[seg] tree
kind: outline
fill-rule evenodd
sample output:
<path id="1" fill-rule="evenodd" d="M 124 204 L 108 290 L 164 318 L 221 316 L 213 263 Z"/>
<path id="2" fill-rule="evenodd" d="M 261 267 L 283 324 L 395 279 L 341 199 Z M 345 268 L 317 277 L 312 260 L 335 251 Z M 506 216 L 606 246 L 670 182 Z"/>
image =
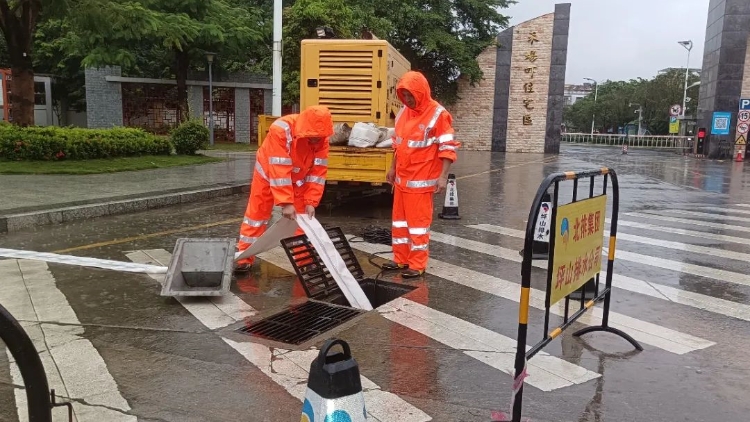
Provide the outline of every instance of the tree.
<path id="1" fill-rule="evenodd" d="M 13 109 L 13 122 L 20 126 L 30 126 L 34 124 L 34 76 L 32 56 L 33 38 L 38 19 L 42 11 L 42 0 L 0 0 L 0 24 L 6 43 L 12 74 L 10 99 Z"/>
<path id="2" fill-rule="evenodd" d="M 654 134 L 667 134 L 669 130 L 669 108 L 675 104 L 682 104 L 684 88 L 684 71 L 676 69 L 647 80 L 641 78 L 628 81 L 607 81 L 600 84 L 596 104 L 594 100 L 594 93 L 589 94 L 564 110 L 564 120 L 568 131 L 590 132 L 592 115 L 596 114 L 596 129 L 603 133 L 611 132 L 616 133 L 619 128 L 637 120 L 635 113 L 637 106 L 629 104 L 638 104 L 643 107 L 643 126 Z M 688 91 L 688 96 L 693 98 L 690 104 L 697 104 L 698 88 L 694 87 Z M 697 75 L 691 75 L 687 83 L 692 84 L 698 80 Z"/>
<path id="3" fill-rule="evenodd" d="M 306 38 L 314 38 L 317 26 L 330 26 L 338 38 L 358 38 L 365 27 L 379 38 L 387 40 L 411 63 L 413 69 L 422 71 L 430 82 L 435 97 L 448 104 L 457 99 L 457 83 L 459 76 L 464 76 L 473 83 L 478 82 L 483 77 L 476 58 L 485 48 L 493 43 L 500 29 L 507 27 L 507 18 L 499 13 L 497 9 L 507 7 L 513 0 L 434 0 L 427 7 L 421 1 L 409 0 L 381 0 L 376 3 L 369 0 L 297 0 L 284 13 L 284 73 L 285 103 L 298 102 L 299 89 L 300 41 Z"/>
<path id="4" fill-rule="evenodd" d="M 247 46 L 260 40 L 262 36 L 254 10 L 250 8 L 233 6 L 231 2 L 224 0 L 188 0 L 177 2 L 166 2 L 162 0 L 143 0 L 137 1 L 115 0 L 83 0 L 77 16 L 73 17 L 76 29 L 72 35 L 71 52 L 78 53 L 85 52 L 82 65 L 89 66 L 118 65 L 128 67 L 136 67 L 138 46 L 150 46 L 139 50 L 142 54 L 162 49 L 170 59 L 172 73 L 176 76 L 180 119 L 184 121 L 188 118 L 187 79 L 192 62 L 205 62 L 205 51 L 219 52 L 219 58 L 225 55 L 242 55 Z"/>

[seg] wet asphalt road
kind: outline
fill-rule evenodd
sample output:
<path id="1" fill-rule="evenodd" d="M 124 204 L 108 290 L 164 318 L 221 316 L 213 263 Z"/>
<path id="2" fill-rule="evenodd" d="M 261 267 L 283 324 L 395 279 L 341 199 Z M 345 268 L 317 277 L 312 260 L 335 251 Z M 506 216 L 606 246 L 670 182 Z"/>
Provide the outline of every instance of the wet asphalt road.
<path id="1" fill-rule="evenodd" d="M 645 351 L 635 353 L 626 341 L 605 332 L 574 338 L 572 332 L 587 325 L 587 320 L 577 323 L 543 350 L 550 355 L 532 358 L 524 396 L 524 415 L 535 421 L 746 421 L 750 408 L 747 398 L 750 378 L 750 166 L 729 162 L 700 161 L 672 154 L 632 150 L 624 157 L 617 148 L 564 147 L 562 156 L 463 153 L 457 166 L 461 221 L 434 220 L 429 273 L 424 281 L 406 283 L 418 288 L 334 334 L 348 341 L 364 375 L 368 412 L 380 421 L 488 421 L 491 410 L 507 410 L 511 388 L 512 349 L 517 333 L 521 238 L 512 230 L 523 230 L 532 198 L 542 178 L 553 172 L 609 166 L 618 172 L 620 185 L 620 219 L 611 322 L 641 341 Z M 202 311 L 205 299 L 180 301 L 159 296 L 160 283 L 146 275 L 16 260 L 0 261 L 2 279 L 11 286 L 0 291 L 0 302 L 25 323 L 41 352 L 52 385 L 60 395 L 74 398 L 79 421 L 299 421 L 306 372 L 314 352 L 284 352 L 227 332 L 246 316 L 256 319 L 276 312 L 304 294 L 279 248 L 265 255 L 253 273 L 233 281 L 231 297 L 238 300 L 220 305 L 231 325 Z M 24 231 L 0 237 L 0 247 L 63 253 L 123 261 L 159 263 L 181 237 L 236 237 L 247 198 L 233 197 L 218 200 Z M 347 234 L 359 234 L 368 224 L 390 227 L 390 208 L 381 197 L 318 212 L 323 224 L 341 227 Z M 18 421 L 15 369 L 0 352 L 0 421 Z M 389 250 L 388 246 L 352 243 L 367 274 L 376 274 L 367 252 Z M 531 307 L 529 344 L 542 338 L 543 311 Z M 543 290 L 544 269 L 533 269 L 533 286 Z M 560 186 L 561 198 L 571 194 L 570 186 Z M 587 182 L 581 182 L 578 192 L 588 192 Z M 62 410 L 55 410 L 56 420 L 64 420 Z M 443 197 L 435 201 L 438 214 Z M 561 320 L 553 314 L 553 327 Z"/>

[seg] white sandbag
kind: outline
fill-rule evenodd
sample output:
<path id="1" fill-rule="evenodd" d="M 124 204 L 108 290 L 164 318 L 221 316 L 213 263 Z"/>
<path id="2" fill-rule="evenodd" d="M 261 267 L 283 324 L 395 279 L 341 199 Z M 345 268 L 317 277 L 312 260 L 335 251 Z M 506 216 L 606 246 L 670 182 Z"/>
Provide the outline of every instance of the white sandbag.
<path id="1" fill-rule="evenodd" d="M 392 138 L 388 138 L 383 141 L 376 144 L 376 148 L 388 148 L 392 147 L 393 143 L 393 142 Z"/>
<path id="2" fill-rule="evenodd" d="M 358 122 L 353 127 L 349 137 L 348 145 L 356 147 L 365 148 L 373 147 L 377 144 L 380 137 L 380 132 L 374 124 Z"/>
<path id="3" fill-rule="evenodd" d="M 347 123 L 336 123 L 334 126 L 334 133 L 329 139 L 329 145 L 334 146 L 344 146 L 348 144 L 348 140 L 352 129 Z"/>

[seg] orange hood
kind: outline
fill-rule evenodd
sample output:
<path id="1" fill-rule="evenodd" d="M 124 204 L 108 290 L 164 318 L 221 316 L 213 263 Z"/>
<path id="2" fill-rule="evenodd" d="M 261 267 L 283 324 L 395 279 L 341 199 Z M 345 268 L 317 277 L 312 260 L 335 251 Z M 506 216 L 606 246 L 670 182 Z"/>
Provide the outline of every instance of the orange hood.
<path id="1" fill-rule="evenodd" d="M 334 134 L 332 116 L 327 106 L 317 106 L 310 106 L 301 112 L 295 122 L 294 132 L 296 138 L 326 138 Z"/>
<path id="2" fill-rule="evenodd" d="M 422 73 L 415 71 L 409 71 L 401 78 L 397 85 L 397 94 L 401 102 L 405 104 L 401 90 L 404 89 L 408 90 L 414 97 L 416 101 L 416 107 L 413 111 L 415 114 L 419 115 L 437 106 L 437 102 L 431 97 L 431 90 L 428 82 Z M 407 111 L 412 111 L 408 108 L 407 106 Z"/>

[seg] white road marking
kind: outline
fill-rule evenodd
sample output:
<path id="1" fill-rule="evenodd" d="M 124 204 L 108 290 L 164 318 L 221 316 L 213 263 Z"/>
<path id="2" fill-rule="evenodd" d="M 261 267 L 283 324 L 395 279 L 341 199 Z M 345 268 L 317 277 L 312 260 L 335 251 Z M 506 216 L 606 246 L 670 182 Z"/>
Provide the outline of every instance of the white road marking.
<path id="1" fill-rule="evenodd" d="M 693 211 L 679 210 L 673 210 L 671 209 L 666 212 L 672 215 L 683 215 L 695 217 L 704 218 L 712 220 L 726 220 L 742 222 L 750 222 L 750 218 L 733 216 L 713 214 L 714 213 L 706 213 Z M 663 211 L 653 211 L 647 210 L 642 212 L 647 215 L 652 215 L 652 213 L 665 212 Z M 628 213 L 625 215 L 632 215 L 634 214 Z"/>
<path id="2" fill-rule="evenodd" d="M 620 232 L 616 235 L 618 240 L 624 240 L 661 247 L 682 251 L 701 254 L 742 261 L 744 263 L 750 262 L 750 254 L 736 252 L 702 246 L 645 237 Z M 468 225 L 467 227 L 506 235 L 523 239 L 525 237 L 525 233 L 519 230 L 508 229 L 500 226 L 485 224 L 479 224 L 477 225 Z M 604 237 L 607 238 L 611 235 L 608 230 L 604 230 Z"/>
<path id="3" fill-rule="evenodd" d="M 750 210 L 743 210 L 730 208 L 726 208 L 710 206 L 700 206 L 696 208 L 698 208 L 702 210 L 710 211 L 725 212 L 732 212 L 742 214 L 750 214 Z"/>
<path id="4" fill-rule="evenodd" d="M 669 286 L 651 283 L 641 280 L 613 273 L 613 287 L 638 293 L 688 306 L 718 314 L 743 320 L 750 321 L 750 305 L 735 302 L 693 292 L 683 290 Z M 515 262 L 522 262 L 522 258 L 518 253 L 506 248 L 466 239 L 448 239 L 452 243 L 458 243 L 460 247 Z M 547 262 L 541 261 L 533 261 L 532 266 L 547 270 Z M 493 232 L 496 226 L 488 226 L 488 230 Z M 602 271 L 601 278 L 606 277 L 607 271 Z M 505 231 L 508 229 L 500 228 Z M 480 225 L 484 227 L 488 225 Z"/>
<path id="5" fill-rule="evenodd" d="M 688 236 L 714 240 L 725 242 L 742 244 L 746 245 L 750 245 L 750 239 L 698 231 L 688 230 L 669 227 L 629 221 L 619 220 L 618 223 L 618 227 L 629 227 L 662 232 L 673 234 Z M 605 221 L 611 223 L 610 218 Z"/>
<path id="6" fill-rule="evenodd" d="M 676 354 L 683 354 L 715 345 L 716 343 L 610 311 L 610 326 L 623 330 L 639 341 Z M 500 297 L 517 302 L 520 298 L 520 285 L 506 280 L 430 258 L 428 272 L 441 278 Z M 595 307 L 581 317 L 578 321 L 586 325 L 597 325 L 601 323 L 602 309 Z M 530 305 L 538 309 L 544 309 L 545 292 L 532 288 Z M 368 253 L 374 253 L 382 250 L 382 246 L 363 242 L 352 243 L 352 247 Z M 564 302 L 560 301 L 558 305 L 551 308 L 551 313 L 560 316 L 564 315 Z M 391 258 L 392 254 L 379 256 Z M 466 243 L 459 246 L 466 248 Z"/>
<path id="7" fill-rule="evenodd" d="M 442 312 L 429 308 L 407 299 L 399 298 L 377 309 L 385 318 L 411 329 L 470 356 L 505 373 L 512 374 L 514 366 L 514 352 L 517 342 L 516 340 Z M 529 362 L 531 376 L 525 382 L 545 392 L 582 383 L 597 378 L 599 374 L 545 353 L 540 353 L 537 358 Z M 294 271 L 285 253 L 279 249 L 267 252 L 264 260 L 288 271 Z"/>
<path id="8" fill-rule="evenodd" d="M 750 233 L 750 228 L 736 225 L 725 224 L 709 222 L 704 221 L 681 218 L 666 216 L 651 214 L 637 213 L 628 213 L 627 215 L 634 217 L 644 218 L 677 223 L 687 225 L 707 227 L 725 230 L 729 231 L 744 232 Z"/>
<path id="9" fill-rule="evenodd" d="M 40 261 L 71 265 L 104 269 L 123 272 L 148 273 L 166 273 L 168 268 L 149 265 L 140 265 L 132 263 L 117 261 L 95 258 L 70 255 L 63 255 L 52 253 L 0 248 L 0 257 Z"/>
<path id="10" fill-rule="evenodd" d="M 135 422 L 138 418 L 124 413 L 132 410 L 119 391 L 117 385 L 100 354 L 89 340 L 83 338 L 84 329 L 63 293 L 57 288 L 55 280 L 44 261 L 14 260 L 0 260 L 0 277 L 3 281 L 3 304 L 26 329 L 41 357 L 50 387 L 55 389 L 58 396 L 67 397 L 84 402 L 73 401 L 75 419 L 79 422 L 120 421 Z M 16 389 L 15 394 L 19 420 L 25 422 L 28 418 L 25 390 Z M 11 365 L 11 373 L 14 384 L 23 385 L 23 381 L 16 365 Z M 54 410 L 55 418 L 67 418 L 65 407 Z M 10 352 L 6 350 L 8 357 L 12 362 Z"/>
<path id="11" fill-rule="evenodd" d="M 617 249 L 615 258 L 637 263 L 713 279 L 730 283 L 750 286 L 750 275 L 671 260 L 635 253 Z M 482 224 L 468 227 L 502 234 L 510 236 L 524 238 L 524 233 L 520 231 L 492 225 Z M 460 246 L 465 243 L 474 241 L 458 237 L 450 239 L 454 236 L 433 232 L 432 238 L 437 240 L 443 237 L 442 243 L 458 242 L 453 246 Z M 504 259 L 511 259 L 504 256 L 513 256 L 513 261 L 520 262 L 522 259 L 518 253 L 509 249 L 497 246 L 502 252 Z M 747 260 L 748 255 L 736 253 L 729 251 L 722 251 L 738 255 L 733 259 Z M 601 255 L 606 256 L 609 248 L 604 247 Z M 667 241 L 649 240 L 655 243 Z M 631 238 L 634 236 L 625 235 Z"/>
<path id="12" fill-rule="evenodd" d="M 273 352 L 266 346 L 249 342 L 240 343 L 221 337 L 225 342 L 257 367 L 275 382 L 284 388 L 294 397 L 302 402 L 306 389 L 309 365 L 319 351 L 314 349 L 307 351 L 291 351 L 273 348 Z M 424 422 L 433 420 L 430 416 L 402 399 L 398 395 L 384 391 L 365 376 L 361 375 L 366 407 L 371 419 L 375 421 Z M 220 298 L 221 306 L 217 305 L 207 299 L 203 302 L 194 299 L 180 302 L 191 314 L 208 328 L 212 329 L 221 328 L 229 324 L 219 326 L 226 318 L 233 319 L 230 324 L 243 320 L 237 316 L 255 314 L 256 310 L 232 292 Z M 171 255 L 167 250 L 160 249 L 156 250 L 136 251 L 126 254 L 130 260 L 141 263 L 158 262 L 162 264 L 171 260 Z M 165 275 L 149 274 L 154 279 L 163 284 Z M 265 259 L 269 252 L 257 256 L 261 259 Z"/>

